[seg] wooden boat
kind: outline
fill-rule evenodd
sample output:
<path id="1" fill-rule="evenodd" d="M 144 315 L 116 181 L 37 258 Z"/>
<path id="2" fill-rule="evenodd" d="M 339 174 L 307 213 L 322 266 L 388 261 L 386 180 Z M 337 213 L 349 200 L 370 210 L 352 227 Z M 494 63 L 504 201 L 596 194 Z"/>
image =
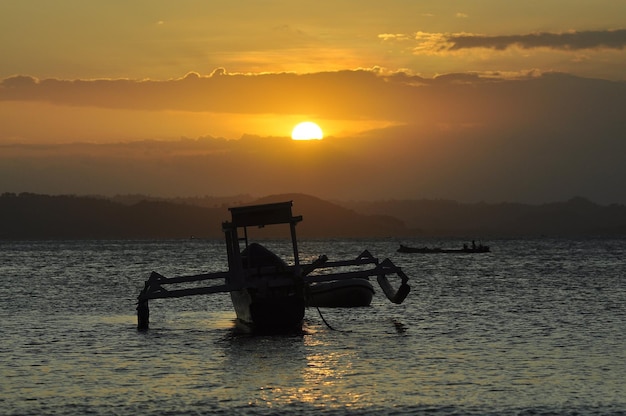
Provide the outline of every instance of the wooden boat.
<path id="1" fill-rule="evenodd" d="M 410 291 L 407 276 L 387 258 L 380 262 L 366 250 L 353 260 L 329 261 L 325 254 L 308 264 L 300 264 L 295 226 L 303 217 L 292 215 L 292 201 L 278 203 L 228 208 L 233 219 L 221 224 L 225 235 L 228 264 L 227 271 L 186 276 L 166 277 L 153 271 L 138 296 L 138 329 L 144 330 L 149 328 L 149 310 L 148 301 L 152 299 L 178 297 L 225 292 L 229 292 L 236 315 L 236 322 L 240 327 L 253 332 L 280 332 L 291 331 L 301 328 L 306 306 L 318 302 L 334 300 L 337 306 L 350 295 L 357 295 L 361 301 L 363 286 L 354 285 L 354 279 L 363 280 L 374 275 L 385 294 L 392 303 L 402 303 Z M 283 224 L 289 225 L 294 263 L 288 264 L 273 252 L 260 244 L 248 241 L 247 227 L 261 227 Z M 397 290 L 392 287 L 387 275 L 395 275 L 400 278 L 401 284 Z M 218 281 L 218 284 L 190 287 L 189 285 L 208 281 Z M 183 288 L 169 289 L 177 285 Z M 243 230 L 243 238 L 238 234 Z"/>
<path id="2" fill-rule="evenodd" d="M 406 246 L 401 244 L 397 252 L 404 253 L 424 253 L 428 254 L 437 253 L 485 253 L 490 251 L 490 247 L 481 244 L 469 246 L 465 245 L 461 248 L 456 249 L 446 248 L 413 247 Z"/>

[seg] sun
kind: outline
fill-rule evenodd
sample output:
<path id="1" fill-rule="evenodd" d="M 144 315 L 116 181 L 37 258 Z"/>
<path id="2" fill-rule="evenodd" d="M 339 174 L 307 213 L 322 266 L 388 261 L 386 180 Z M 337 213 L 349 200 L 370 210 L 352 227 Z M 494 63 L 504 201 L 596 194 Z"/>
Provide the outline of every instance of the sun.
<path id="1" fill-rule="evenodd" d="M 306 121 L 298 124 L 293 128 L 291 136 L 293 140 L 319 140 L 323 139 L 323 132 L 321 128 L 314 122 Z"/>

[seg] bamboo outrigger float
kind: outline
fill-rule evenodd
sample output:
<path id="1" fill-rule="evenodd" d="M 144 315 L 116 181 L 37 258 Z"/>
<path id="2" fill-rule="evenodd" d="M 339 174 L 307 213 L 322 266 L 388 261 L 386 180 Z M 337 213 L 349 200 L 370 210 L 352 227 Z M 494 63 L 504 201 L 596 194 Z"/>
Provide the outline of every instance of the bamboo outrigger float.
<path id="1" fill-rule="evenodd" d="M 376 276 L 379 284 L 390 301 L 398 304 L 403 302 L 410 290 L 407 276 L 387 258 L 380 262 L 366 250 L 353 260 L 330 261 L 324 254 L 308 265 L 300 263 L 295 227 L 303 216 L 292 216 L 292 201 L 278 203 L 228 208 L 232 217 L 231 221 L 221 224 L 225 235 L 229 271 L 166 278 L 153 270 L 138 297 L 138 329 L 145 330 L 149 328 L 149 299 L 174 298 L 215 293 L 230 292 L 238 324 L 248 330 L 258 332 L 278 332 L 294 330 L 301 327 L 312 284 L 320 284 L 347 279 L 360 279 Z M 272 252 L 259 244 L 248 242 L 247 227 L 261 227 L 274 224 L 288 224 L 290 229 L 294 265 L 289 265 Z M 191 282 L 220 281 L 216 284 L 197 287 L 172 288 L 176 285 L 188 286 Z M 402 281 L 397 291 L 393 287 L 386 276 L 396 274 Z M 243 229 L 243 237 L 239 236 L 239 229 Z M 343 271 L 332 271 L 341 267 Z"/>

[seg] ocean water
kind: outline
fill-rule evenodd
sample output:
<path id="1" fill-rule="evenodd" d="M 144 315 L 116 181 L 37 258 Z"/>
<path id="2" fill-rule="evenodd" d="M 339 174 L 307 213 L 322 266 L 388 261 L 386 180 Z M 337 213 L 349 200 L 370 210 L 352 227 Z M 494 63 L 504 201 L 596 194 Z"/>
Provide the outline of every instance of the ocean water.
<path id="1" fill-rule="evenodd" d="M 0 242 L 0 415 L 208 415 L 212 414 L 391 415 L 548 415 L 565 414 L 588 415 L 626 414 L 626 240 L 490 240 L 491 254 L 397 254 L 398 240 L 301 240 L 301 256 L 307 260 L 326 253 L 331 260 L 353 258 L 366 248 L 379 258 L 389 257 L 409 275 L 412 291 L 403 305 L 390 304 L 379 288 L 370 307 L 349 309 L 307 308 L 303 333 L 283 336 L 252 336 L 239 333 L 234 326 L 234 313 L 227 294 L 150 301 L 151 329 L 145 333 L 136 331 L 135 299 L 152 269 L 168 276 L 220 270 L 227 268 L 223 241 L 56 241 Z M 460 246 L 464 241 L 403 240 L 404 245 Z"/>

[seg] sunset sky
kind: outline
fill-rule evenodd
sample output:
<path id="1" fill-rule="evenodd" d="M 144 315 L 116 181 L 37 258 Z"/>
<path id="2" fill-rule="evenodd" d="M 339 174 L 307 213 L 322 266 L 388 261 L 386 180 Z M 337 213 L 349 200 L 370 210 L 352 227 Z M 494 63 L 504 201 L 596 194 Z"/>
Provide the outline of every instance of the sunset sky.
<path id="1" fill-rule="evenodd" d="M 30 192 L 64 194 L 108 194 L 141 193 L 161 196 L 227 195 L 299 192 L 336 199 L 406 199 L 439 198 L 467 201 L 551 202 L 582 195 L 600 203 L 626 203 L 626 20 L 625 0 L 459 1 L 295 1 L 107 0 L 25 0 L 0 3 L 0 192 Z M 295 123 L 308 120 L 318 123 L 326 137 L 319 142 L 299 142 L 289 139 Z"/>

